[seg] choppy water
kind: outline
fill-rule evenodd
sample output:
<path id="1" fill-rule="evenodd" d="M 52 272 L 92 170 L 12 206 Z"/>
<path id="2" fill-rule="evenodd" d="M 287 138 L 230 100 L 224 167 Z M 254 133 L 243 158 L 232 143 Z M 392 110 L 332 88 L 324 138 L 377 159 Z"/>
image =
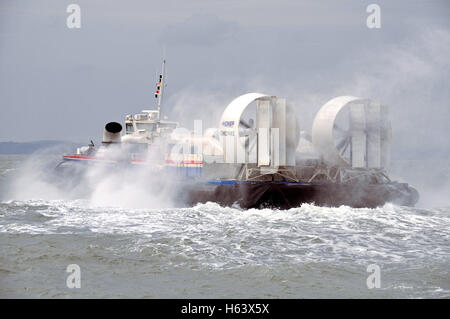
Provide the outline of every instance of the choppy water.
<path id="1" fill-rule="evenodd" d="M 52 196 L 25 197 L 10 192 L 15 180 L 23 174 L 21 165 L 31 159 L 21 156 L 0 156 L 0 189 L 2 193 L 0 207 L 0 297 L 85 297 L 208 298 L 212 297 L 243 298 L 335 298 L 339 297 L 364 298 L 411 298 L 450 298 L 450 205 L 441 205 L 431 208 L 408 208 L 388 204 L 376 209 L 329 208 L 306 205 L 285 211 L 265 209 L 244 211 L 237 208 L 225 208 L 213 203 L 198 205 L 192 208 L 154 208 L 151 201 L 139 208 L 112 207 L 94 202 L 89 197 L 77 198 Z M 68 289 L 66 285 L 68 264 L 78 264 L 81 269 L 81 289 Z M 375 263 L 381 268 L 381 288 L 367 289 L 367 267 Z"/>

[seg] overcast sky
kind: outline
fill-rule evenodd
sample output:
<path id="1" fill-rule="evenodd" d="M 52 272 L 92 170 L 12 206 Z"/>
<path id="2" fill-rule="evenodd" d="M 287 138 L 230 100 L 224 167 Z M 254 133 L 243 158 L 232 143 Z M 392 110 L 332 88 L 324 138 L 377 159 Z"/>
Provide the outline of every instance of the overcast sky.
<path id="1" fill-rule="evenodd" d="M 79 142 L 98 141 L 101 137 L 104 124 L 111 120 L 123 122 L 124 116 L 154 106 L 154 88 L 164 50 L 167 59 L 168 83 L 164 108 L 165 114 L 189 127 L 193 119 L 204 119 L 209 126 L 215 126 L 223 109 L 234 98 L 243 93 L 258 92 L 285 97 L 296 104 L 302 128 L 309 131 L 314 114 L 326 102 L 337 95 L 352 95 L 373 98 L 390 105 L 394 138 L 394 154 L 409 156 L 449 154 L 450 93 L 450 1 L 243 1 L 220 1 L 76 0 L 0 0 L 0 141 L 65 140 Z M 367 6 L 375 2 L 381 6 L 381 29 L 370 29 L 366 26 Z M 66 8 L 71 2 L 81 6 L 81 29 L 68 29 Z"/>

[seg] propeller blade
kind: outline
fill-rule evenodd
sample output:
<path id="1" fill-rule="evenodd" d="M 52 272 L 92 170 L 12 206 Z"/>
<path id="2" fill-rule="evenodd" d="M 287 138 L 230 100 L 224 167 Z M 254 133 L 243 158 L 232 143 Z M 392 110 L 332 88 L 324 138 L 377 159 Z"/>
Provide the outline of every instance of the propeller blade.
<path id="1" fill-rule="evenodd" d="M 341 155 L 343 155 L 347 149 L 350 144 L 351 140 L 351 138 L 349 138 L 348 137 L 347 142 L 341 152 Z"/>
<path id="2" fill-rule="evenodd" d="M 334 128 L 337 133 L 338 131 L 338 136 L 343 136 L 341 137 L 346 138 L 350 136 L 351 136 L 351 132 L 350 130 L 346 130 L 340 127 L 335 124 L 334 124 L 333 128 Z"/>
<path id="3" fill-rule="evenodd" d="M 340 150 L 344 148 L 344 147 L 346 148 L 350 141 L 350 137 L 344 137 L 337 145 L 337 149 Z"/>
<path id="4" fill-rule="evenodd" d="M 337 125 L 338 124 L 334 124 L 333 128 L 338 131 L 343 133 L 347 133 L 347 130 L 345 130 Z"/>
<path id="5" fill-rule="evenodd" d="M 255 137 L 248 140 L 247 143 L 249 143 L 250 145 L 249 146 L 248 145 L 246 145 L 246 148 L 248 146 L 248 151 L 249 153 L 255 148 L 255 145 L 258 144 L 256 142 L 257 141 L 257 138 Z M 253 142 L 250 144 L 250 140 Z"/>
<path id="6" fill-rule="evenodd" d="M 241 125 L 248 129 L 252 127 L 251 126 L 243 120 L 241 118 L 240 122 L 240 126 Z"/>

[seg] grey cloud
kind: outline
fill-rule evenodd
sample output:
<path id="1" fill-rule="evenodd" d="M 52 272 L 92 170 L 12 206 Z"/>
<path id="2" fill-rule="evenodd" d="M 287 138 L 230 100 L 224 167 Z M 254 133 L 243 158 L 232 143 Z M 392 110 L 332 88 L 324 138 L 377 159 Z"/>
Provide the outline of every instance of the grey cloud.
<path id="1" fill-rule="evenodd" d="M 382 10 L 382 29 L 370 31 L 365 25 L 367 14 L 362 1 L 196 1 L 130 1 L 78 0 L 82 10 L 82 30 L 68 30 L 65 25 L 65 6 L 71 2 L 37 0 L 1 2 L 0 14 L 0 140 L 16 140 L 64 139 L 82 142 L 100 138 L 104 123 L 110 120 L 123 121 L 124 115 L 154 106 L 153 89 L 160 65 L 162 46 L 166 48 L 168 79 L 167 93 L 163 107 L 164 113 L 188 126 L 192 126 L 191 117 L 201 118 L 202 114 L 208 114 L 208 125 L 213 124 L 225 106 L 236 96 L 253 90 L 286 97 L 296 103 L 303 128 L 307 129 L 319 107 L 335 95 L 348 94 L 368 96 L 391 105 L 394 124 L 395 151 L 402 155 L 438 154 L 440 149 L 448 146 L 449 96 L 448 41 L 450 5 L 445 1 L 378 1 Z"/>
<path id="2" fill-rule="evenodd" d="M 215 15 L 207 14 L 194 14 L 186 20 L 180 23 L 172 24 L 163 29 L 159 41 L 163 44 L 173 45 L 210 46 L 227 40 L 233 38 L 238 30 L 237 24 L 233 22 L 224 20 Z"/>

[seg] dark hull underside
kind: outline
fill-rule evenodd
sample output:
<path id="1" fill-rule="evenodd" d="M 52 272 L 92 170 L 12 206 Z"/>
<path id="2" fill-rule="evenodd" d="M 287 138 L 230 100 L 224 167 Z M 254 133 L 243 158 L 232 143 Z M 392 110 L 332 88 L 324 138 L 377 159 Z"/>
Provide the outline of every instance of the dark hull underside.
<path id="1" fill-rule="evenodd" d="M 172 179 L 169 174 L 154 180 L 166 180 L 169 185 L 165 187 L 173 190 L 173 199 L 177 204 L 193 206 L 198 203 L 215 202 L 223 206 L 239 205 L 243 209 L 267 207 L 285 209 L 298 207 L 305 203 L 311 203 L 321 206 L 339 206 L 344 205 L 357 208 L 367 207 L 372 208 L 381 206 L 388 202 L 404 206 L 414 206 L 419 198 L 418 192 L 407 184 L 395 182 L 381 184 L 347 183 L 324 183 L 318 184 L 271 182 L 254 182 L 234 181 L 191 179 Z M 70 165 L 68 166 L 59 166 L 55 172 L 65 184 L 71 187 L 78 184 L 83 184 L 86 165 Z"/>
<path id="2" fill-rule="evenodd" d="M 189 205 L 195 205 L 196 203 L 215 202 L 225 206 L 231 206 L 237 204 L 242 208 L 246 209 L 251 208 L 262 208 L 267 207 L 285 209 L 297 207 L 304 203 L 311 203 L 321 206 L 338 206 L 345 205 L 357 208 L 369 207 L 370 208 L 381 206 L 388 202 L 400 205 L 408 206 L 412 206 L 417 203 L 419 196 L 418 192 L 413 188 L 406 184 L 393 182 L 386 184 L 305 184 L 264 183 L 260 184 L 244 183 L 238 183 L 231 185 L 213 185 L 207 188 L 190 188 L 185 191 L 186 200 Z"/>

